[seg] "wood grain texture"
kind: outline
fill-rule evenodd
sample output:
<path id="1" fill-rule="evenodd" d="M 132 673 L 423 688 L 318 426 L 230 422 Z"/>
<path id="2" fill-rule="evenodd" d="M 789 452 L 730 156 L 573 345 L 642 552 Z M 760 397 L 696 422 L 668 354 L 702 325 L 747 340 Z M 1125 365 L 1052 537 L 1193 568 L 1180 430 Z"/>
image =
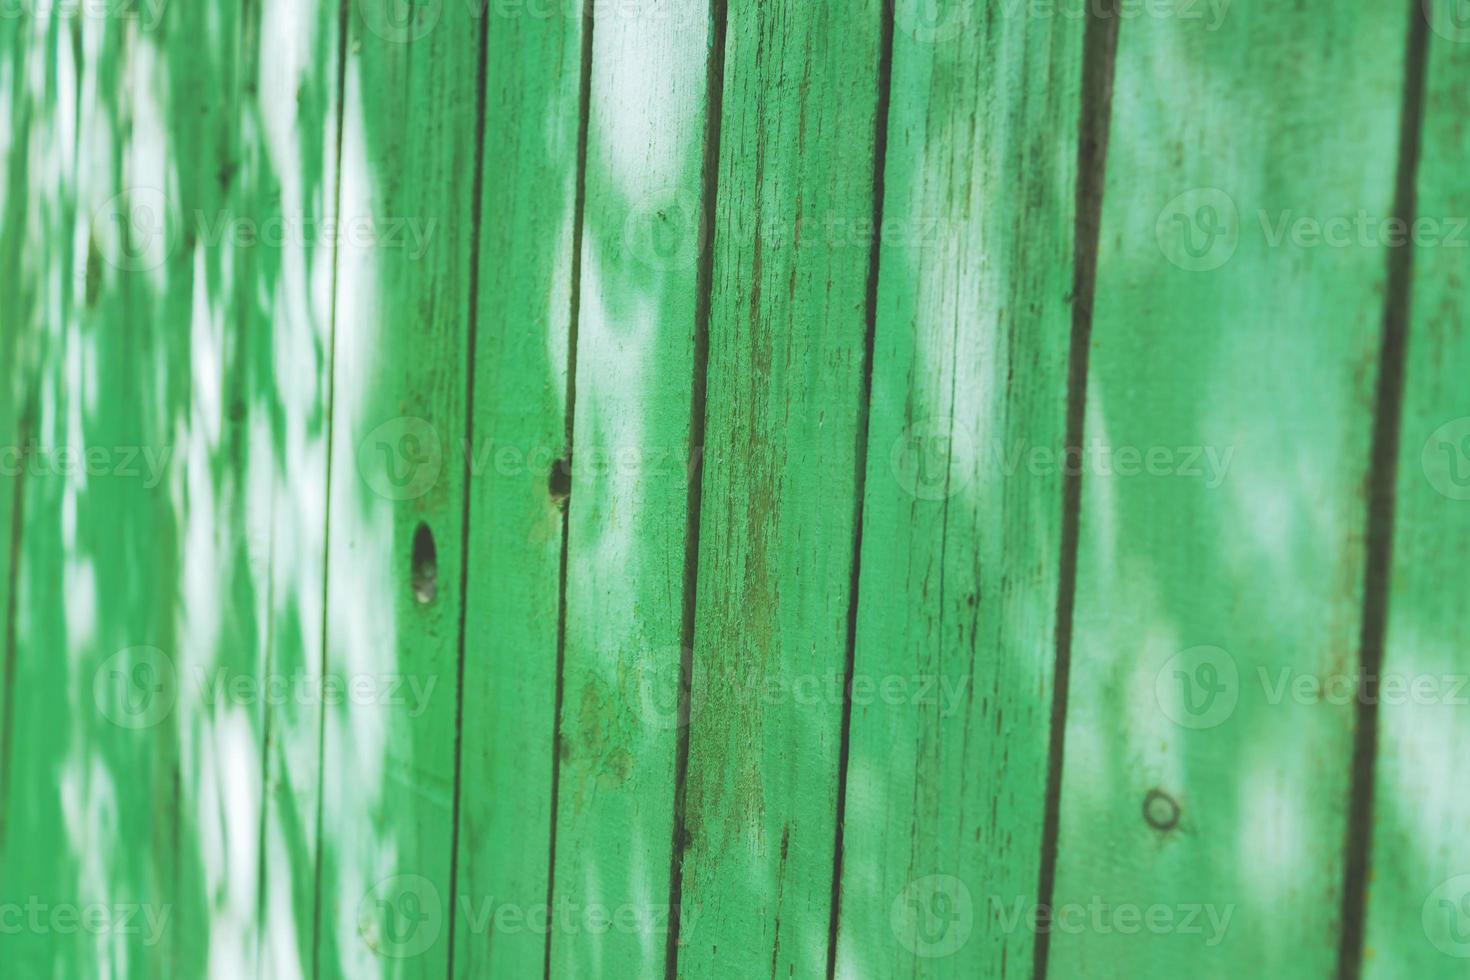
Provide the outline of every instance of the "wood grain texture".
<path id="1" fill-rule="evenodd" d="M 922 4 L 903 2 L 897 9 L 866 487 L 836 976 L 1029 976 L 1034 936 L 1010 917 L 1037 901 L 1051 706 L 1062 471 L 1055 463 L 1064 442 L 1083 23 L 1076 19 L 987 16 L 982 3 L 951 6 L 948 21 L 923 21 Z"/>
<path id="2" fill-rule="evenodd" d="M 0 974 L 29 978 L 841 977 L 1458 978 L 1470 956 L 1470 860 L 1458 753 L 1470 740 L 1461 620 L 1470 516 L 1470 408 L 1465 401 L 1470 35 L 1463 4 L 1064 3 L 964 0 L 588 0 L 144 0 L 113 4 L 11 3 L 0 26 Z"/>
<path id="3" fill-rule="evenodd" d="M 1470 325 L 1467 321 L 1467 275 L 1470 271 L 1470 190 L 1462 175 L 1470 141 L 1466 80 L 1470 65 L 1470 29 L 1452 19 L 1453 5 L 1430 4 L 1427 72 L 1413 233 L 1404 246 L 1413 250 L 1397 478 L 1387 629 L 1377 701 L 1379 735 L 1362 976 L 1373 977 L 1463 977 L 1470 948 L 1470 852 L 1460 831 L 1470 810 L 1460 759 L 1470 739 L 1470 692 L 1463 649 L 1464 556 L 1470 544 L 1470 406 L 1465 397 L 1463 365 L 1470 356 Z"/>
<path id="4" fill-rule="evenodd" d="M 690 716 L 683 901 L 699 914 L 682 927 L 679 976 L 822 975 L 827 961 L 848 630 L 864 388 L 883 10 L 877 1 L 835 6 L 783 2 L 732 6 L 728 28 L 710 332 L 705 470 Z"/>
<path id="5" fill-rule="evenodd" d="M 705 2 L 649 0 L 597 20 L 593 37 L 568 550 L 564 664 L 550 974 L 555 977 L 657 976 L 664 970 L 668 925 L 683 613 L 686 597 L 686 547 L 696 353 L 696 314 L 704 207 L 702 168 L 713 25 Z M 591 917 L 594 905 L 613 917 L 611 926 Z"/>
<path id="6" fill-rule="evenodd" d="M 325 672 L 348 692 L 324 706 L 317 976 L 444 977 L 448 972 L 457 671 L 465 477 L 464 457 L 474 209 L 480 33 L 473 9 L 459 3 L 402 4 L 372 0 L 350 10 L 344 101 L 339 218 L 360 233 L 345 236 L 339 249 L 334 340 Z"/>
<path id="7" fill-rule="evenodd" d="M 548 936 L 533 911 L 547 903 L 550 872 L 556 706 L 568 444 L 568 374 L 572 340 L 584 25 L 573 4 L 544 19 L 491 7 L 486 56 L 485 161 L 473 439 L 464 676 L 457 901 L 466 903 L 455 921 L 454 975 L 477 978 L 542 976 Z"/>
<path id="8" fill-rule="evenodd" d="M 1121 24 L 1100 242 L 1083 460 L 1081 524 L 1055 902 L 1050 914 L 1052 976 L 1331 976 L 1336 969 L 1353 712 L 1351 704 L 1296 695 L 1303 678 L 1324 684 L 1356 670 L 1375 380 L 1388 264 L 1382 241 L 1341 234 L 1361 210 L 1382 221 L 1393 209 L 1406 18 L 1398 5 L 1354 9 L 1311 3 L 1289 8 L 1236 4 L 1219 21 L 1141 16 Z M 1301 218 L 1319 222 L 1317 236 L 1302 232 Z"/>

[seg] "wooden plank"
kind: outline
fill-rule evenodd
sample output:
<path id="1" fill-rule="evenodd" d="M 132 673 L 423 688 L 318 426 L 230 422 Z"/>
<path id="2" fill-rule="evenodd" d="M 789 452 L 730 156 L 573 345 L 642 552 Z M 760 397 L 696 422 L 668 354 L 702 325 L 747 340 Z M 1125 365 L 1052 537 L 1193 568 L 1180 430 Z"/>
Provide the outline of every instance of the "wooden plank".
<path id="1" fill-rule="evenodd" d="M 1075 620 L 1053 908 L 1048 913 L 1051 976 L 1330 976 L 1336 971 L 1353 717 L 1352 705 L 1295 696 L 1301 678 L 1322 682 L 1355 671 L 1363 580 L 1365 501 L 1387 262 L 1381 238 L 1352 231 L 1360 210 L 1379 222 L 1393 213 L 1406 16 L 1398 6 L 1353 8 L 1314 2 L 1290 8 L 1235 5 L 1216 23 L 1181 17 L 1129 19 L 1119 40 L 1087 395 Z"/>
<path id="2" fill-rule="evenodd" d="M 23 475 L 25 471 L 24 448 L 29 439 L 25 409 L 30 399 L 33 324 L 27 312 L 35 305 L 36 277 L 25 267 L 32 202 L 29 192 L 32 123 L 36 103 L 27 87 L 27 67 L 36 54 L 25 22 L 15 17 L 0 23 L 0 187 L 0 264 L 13 271 L 8 286 L 0 295 L 0 363 L 9 366 L 0 378 L 0 854 L 3 854 L 7 808 L 5 798 L 14 735 L 9 723 L 13 696 L 14 623 L 16 614 L 13 585 L 24 516 Z"/>
<path id="3" fill-rule="evenodd" d="M 445 977 L 448 968 L 457 659 L 460 625 L 467 361 L 473 247 L 480 29 L 472 8 L 460 3 L 405 5 L 375 0 L 349 10 L 339 218 L 344 227 L 339 249 L 334 344 L 329 514 L 326 655 L 328 680 L 347 686 L 324 707 L 317 976 Z"/>
<path id="4" fill-rule="evenodd" d="M 1049 739 L 1063 473 L 1057 463 L 1065 438 L 1083 22 L 1070 18 L 986 17 L 979 2 L 947 7 L 948 21 L 926 22 L 919 0 L 902 0 L 896 12 L 892 89 L 859 595 L 836 976 L 1029 976 L 1034 938 L 1026 929 L 995 929 L 991 896 L 1010 907 L 1037 901 Z"/>
<path id="5" fill-rule="evenodd" d="M 544 19 L 490 4 L 486 59 L 485 166 L 477 341 L 466 621 L 457 878 L 453 963 L 456 977 L 538 977 L 545 972 L 547 937 L 530 911 L 546 904 L 549 886 L 565 506 L 564 461 L 569 450 L 568 377 L 576 270 L 579 138 L 581 134 L 584 24 L 573 4 Z"/>
<path id="6" fill-rule="evenodd" d="M 241 115 L 242 7 L 215 1 L 165 10 L 156 28 L 142 33 L 143 51 L 156 44 L 162 138 L 145 130 L 138 138 L 140 156 L 160 153 L 166 173 L 150 185 L 163 191 L 178 233 L 168 241 L 167 284 L 160 311 L 140 308 L 138 321 L 174 338 L 185 357 L 165 362 L 165 375 L 178 393 L 177 417 L 167 422 L 175 451 L 168 487 L 177 532 L 175 581 L 149 591 L 173 619 L 171 646 L 159 646 L 174 670 L 175 700 L 167 724 L 178 733 L 178 768 L 172 793 L 178 813 L 172 846 L 177 884 L 171 922 L 173 970 L 183 973 L 255 972 L 259 832 L 261 816 L 261 703 L 237 682 L 256 679 L 266 659 L 267 569 L 251 567 L 246 542 L 270 516 L 250 487 L 251 467 L 259 462 L 247 436 L 260 382 L 237 353 L 260 340 L 239 315 L 239 285 L 260 244 L 246 233 L 245 199 L 237 182 Z"/>
<path id="7" fill-rule="evenodd" d="M 16 743 L 10 770 L 4 879 L 7 895 L 108 920 L 103 930 L 28 928 L 8 951 L 7 968 L 93 977 L 126 968 L 146 973 L 191 972 L 199 965 L 177 922 L 209 925 L 198 878 L 199 840 L 179 811 L 181 774 L 191 764 L 190 720 L 179 699 L 185 614 L 180 607 L 180 575 L 190 547 L 185 471 L 172 463 L 175 447 L 219 430 L 208 414 L 210 385 L 192 399 L 190 382 L 207 328 L 212 268 L 185 223 L 188 214 L 220 206 L 216 172 L 222 132 L 195 121 L 210 109 L 229 117 L 228 87 L 211 85 L 167 39 L 168 31 L 193 32 L 190 51 L 227 75 L 233 56 L 233 23 L 228 17 L 204 23 L 183 10 L 165 25 L 123 18 L 71 18 L 45 13 L 28 23 L 35 71 L 24 82 L 46 122 L 32 129 L 30 193 L 38 210 L 27 231 L 36 264 L 25 272 L 34 287 L 26 314 L 37 338 L 34 443 L 23 484 L 30 510 L 18 565 L 15 645 Z M 121 928 L 124 913 L 144 928 Z"/>
<path id="8" fill-rule="evenodd" d="M 336 214 L 340 50 L 339 5 L 330 1 L 268 0 L 246 8 L 239 174 L 240 219 L 267 232 L 245 255 L 236 289 L 241 328 L 228 375 L 246 386 L 245 409 L 237 424 L 248 462 L 245 478 L 249 519 L 240 556 L 265 597 L 265 647 L 259 660 L 261 700 L 261 825 L 253 852 L 259 864 L 257 909 L 252 913 L 259 945 L 258 976 L 275 980 L 312 976 L 315 934 L 322 701 L 322 639 L 327 512 L 328 397 L 335 260 L 338 237 L 329 224 Z M 274 221 L 285 229 L 275 241 Z"/>
<path id="9" fill-rule="evenodd" d="M 1452 19 L 1452 6 L 1432 3 L 1424 8 L 1428 16 L 1428 61 L 1414 231 L 1407 244 L 1413 252 L 1388 613 L 1383 662 L 1375 700 L 1379 731 L 1362 975 L 1376 979 L 1462 977 L 1470 950 L 1470 850 L 1462 832 L 1470 806 L 1459 761 L 1470 739 L 1462 615 L 1467 579 L 1462 560 L 1470 544 L 1469 463 L 1465 454 L 1470 428 L 1464 391 L 1464 366 L 1470 359 L 1470 323 L 1466 320 L 1469 195 L 1462 164 L 1470 145 L 1465 119 L 1470 106 L 1470 31 Z"/>
<path id="10" fill-rule="evenodd" d="M 650 0 L 597 20 L 593 39 L 574 416 L 572 495 L 568 517 L 565 632 L 549 973 L 557 978 L 657 976 L 664 970 L 670 885 L 682 623 L 688 596 L 686 578 L 692 412 L 700 380 L 696 338 L 709 71 L 716 26 L 704 1 Z"/>
<path id="11" fill-rule="evenodd" d="M 883 29 L 883 4 L 874 1 L 837 5 L 781 2 L 730 8 L 710 328 L 707 448 L 691 696 L 683 899 L 692 916 L 680 931 L 679 976 L 823 975 L 827 966 L 843 715 L 842 699 L 855 551 L 855 508 L 864 425 L 866 347 Z"/>

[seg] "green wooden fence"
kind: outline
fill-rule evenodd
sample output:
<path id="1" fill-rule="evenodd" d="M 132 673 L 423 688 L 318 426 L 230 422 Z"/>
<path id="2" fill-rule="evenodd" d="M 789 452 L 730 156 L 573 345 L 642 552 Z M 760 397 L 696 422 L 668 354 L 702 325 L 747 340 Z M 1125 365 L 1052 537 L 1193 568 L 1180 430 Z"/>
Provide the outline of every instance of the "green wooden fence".
<path id="1" fill-rule="evenodd" d="M 0 978 L 1172 978 L 1462 978 L 1470 961 L 1470 804 L 1460 752 L 1470 745 L 1470 664 L 1464 619 L 1470 527 L 1470 15 L 1463 0 L 1371 4 L 1198 0 L 9 0 L 0 9 Z"/>

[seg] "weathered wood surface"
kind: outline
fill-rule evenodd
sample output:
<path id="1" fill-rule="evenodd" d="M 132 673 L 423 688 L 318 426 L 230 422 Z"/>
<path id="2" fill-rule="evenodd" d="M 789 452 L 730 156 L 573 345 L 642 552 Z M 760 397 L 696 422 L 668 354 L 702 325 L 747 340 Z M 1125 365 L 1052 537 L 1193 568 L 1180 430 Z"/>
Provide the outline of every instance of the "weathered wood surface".
<path id="1" fill-rule="evenodd" d="M 549 897 L 560 924 L 549 939 L 549 976 L 656 976 L 664 966 L 668 936 L 685 610 L 688 594 L 691 481 L 697 477 L 695 426 L 704 407 L 695 398 L 702 381 L 699 298 L 704 264 L 704 147 L 709 118 L 710 63 L 716 55 L 710 12 L 704 0 L 650 0 L 593 23 L 573 439 L 565 589 L 565 640 L 560 713 L 554 885 Z M 620 919 L 617 928 L 588 920 L 593 905 Z"/>
<path id="2" fill-rule="evenodd" d="M 579 165 L 586 28 L 579 11 L 569 4 L 558 17 L 491 17 L 485 27 L 484 175 L 480 245 L 472 427 L 466 434 L 471 468 L 463 673 L 456 892 L 469 900 L 454 923 L 454 975 L 469 978 L 537 976 L 544 970 L 546 935 L 493 917 L 502 906 L 523 909 L 545 903 L 550 885 L 557 694 L 565 542 L 570 360 L 577 277 Z"/>
<path id="3" fill-rule="evenodd" d="M 1470 549 L 1470 414 L 1463 369 L 1470 355 L 1470 186 L 1463 167 L 1470 150 L 1470 92 L 1464 82 L 1470 70 L 1470 24 L 1453 20 L 1451 5 L 1436 5 L 1426 34 L 1427 60 L 1417 174 L 1406 174 L 1420 233 L 1404 282 L 1402 410 L 1392 508 L 1392 564 L 1386 573 L 1388 607 L 1378 688 L 1378 740 L 1371 794 L 1371 870 L 1361 954 L 1365 978 L 1461 976 L 1470 948 L 1470 850 L 1461 831 L 1470 815 L 1470 797 L 1459 760 L 1470 737 L 1470 687 L 1467 683 L 1463 611 L 1467 585 L 1464 557 Z"/>
<path id="4" fill-rule="evenodd" d="M 480 21 L 464 4 L 403 5 L 372 0 L 352 6 L 347 20 L 338 217 L 346 233 L 338 245 L 332 336 L 331 435 L 327 529 L 325 661 L 327 678 L 343 684 L 343 696 L 324 700 L 315 976 L 444 977 L 449 971 L 454 849 L 458 681 L 464 555 L 465 457 L 477 211 Z"/>
<path id="5" fill-rule="evenodd" d="M 952 20 L 926 28 L 919 4 L 906 4 L 894 34 L 893 83 L 883 215 L 857 629 L 837 957 L 837 976 L 906 975 L 926 959 L 934 976 L 1022 976 L 1030 969 L 1033 935 L 1026 928 L 987 929 L 984 924 L 1036 900 L 1042 842 L 1060 537 L 1062 471 L 1057 465 L 1032 466 L 1033 451 L 1055 460 L 1064 442 L 1073 273 L 1076 141 L 1084 23 L 1068 19 L 987 18 L 979 2 L 948 8 Z"/>
<path id="6" fill-rule="evenodd" d="M 682 842 L 682 900 L 690 911 L 681 929 L 679 976 L 820 975 L 826 967 L 844 716 L 842 698 L 851 592 L 865 384 L 871 242 L 883 31 L 882 5 L 864 0 L 840 6 L 788 2 L 731 6 L 727 31 L 710 324 L 703 494 L 688 736 L 690 742 Z"/>
<path id="7" fill-rule="evenodd" d="M 1102 969 L 1115 976 L 1331 975 L 1338 955 L 1355 714 L 1350 703 L 1296 696 L 1300 679 L 1356 678 L 1377 367 L 1390 256 L 1384 244 L 1353 239 L 1341 248 L 1279 229 L 1283 222 L 1393 213 L 1407 17 L 1403 8 L 1275 7 L 1237 4 L 1214 32 L 1204 22 L 1145 18 L 1123 24 L 1118 43 L 1087 389 L 1086 445 L 1156 460 L 1143 477 L 1084 463 L 1070 695 L 1068 704 L 1050 971 L 1064 977 Z M 1108 925 L 1073 927 L 1098 902 L 1171 917 L 1137 936 Z"/>
<path id="8" fill-rule="evenodd" d="M 890 977 L 1459 977 L 1470 949 L 1470 862 L 1457 764 L 1468 712 L 1459 615 L 1470 475 L 1465 297 L 1470 27 L 1449 0 L 1370 6 L 973 0 L 514 2 L 493 0 L 201 0 L 197 3 L 25 4 L 0 12 L 0 966 L 7 977 Z"/>

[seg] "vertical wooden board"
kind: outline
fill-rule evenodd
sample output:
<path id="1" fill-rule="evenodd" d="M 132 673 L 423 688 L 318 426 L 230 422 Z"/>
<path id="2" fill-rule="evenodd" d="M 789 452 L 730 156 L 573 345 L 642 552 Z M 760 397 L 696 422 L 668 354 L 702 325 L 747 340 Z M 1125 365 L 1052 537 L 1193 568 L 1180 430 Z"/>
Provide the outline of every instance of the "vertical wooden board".
<path id="1" fill-rule="evenodd" d="M 236 21 L 209 6 L 195 6 L 164 16 L 37 14 L 47 120 L 33 149 L 47 165 L 36 187 L 40 287 L 34 315 L 41 335 L 34 456 L 24 491 L 32 502 L 20 564 L 16 656 L 17 688 L 28 692 L 15 720 L 26 762 L 12 771 L 5 882 L 53 907 L 109 916 L 105 929 L 28 929 L 16 970 L 37 966 L 78 976 L 198 972 L 213 923 L 201 879 L 215 853 L 181 807 L 181 784 L 201 761 L 184 685 L 198 650 L 184 649 L 201 606 L 181 601 L 181 574 L 202 550 L 190 528 L 209 527 L 209 503 L 189 496 L 215 478 L 207 451 L 184 467 L 173 456 L 182 447 L 212 449 L 218 432 L 218 362 L 213 360 L 220 267 L 205 251 L 192 219 L 221 206 L 218 170 L 233 123 L 230 102 Z M 211 112 L 227 125 L 201 127 L 196 120 Z M 189 598 L 214 597 L 205 581 Z M 145 924 L 129 930 L 117 916 Z"/>
<path id="2" fill-rule="evenodd" d="M 28 190 L 31 122 L 36 110 L 31 91 L 26 90 L 27 66 L 35 55 L 24 20 L 13 18 L 0 23 L 0 266 L 12 271 L 0 296 L 0 364 L 5 366 L 0 377 L 0 855 L 4 845 L 5 797 L 13 735 L 9 724 L 12 689 L 14 594 L 12 587 L 23 518 L 24 446 L 28 439 L 25 409 L 28 402 L 32 340 L 28 311 L 35 302 L 36 283 L 20 273 L 27 244 L 27 227 L 33 206 Z"/>
<path id="3" fill-rule="evenodd" d="M 704 200 L 702 177 L 712 26 L 706 2 L 647 0 L 622 6 L 596 22 L 593 40 L 576 376 L 572 494 L 570 502 L 557 822 L 549 973 L 556 978 L 653 976 L 664 970 L 674 805 L 682 612 L 685 602 L 692 392 L 696 370 L 696 313 Z M 610 927 L 593 918 L 595 904 L 617 918 Z"/>
<path id="4" fill-rule="evenodd" d="M 266 587 L 266 649 L 260 665 L 262 803 L 258 861 L 258 976 L 275 980 L 311 977 L 316 910 L 316 874 L 321 742 L 323 582 L 326 541 L 329 355 L 337 235 L 330 224 L 336 214 L 340 47 L 339 3 L 267 0 L 246 8 L 240 157 L 237 161 L 241 222 L 265 230 L 264 239 L 248 250 L 237 283 L 240 336 L 231 354 L 236 403 L 244 410 L 229 413 L 248 463 L 245 487 L 250 519 L 240 548 L 249 578 Z"/>
<path id="5" fill-rule="evenodd" d="M 732 5 L 728 32 L 710 330 L 705 474 L 691 693 L 683 900 L 691 915 L 680 931 L 679 976 L 822 975 L 827 963 L 848 634 L 864 387 L 883 18 L 882 3 L 821 4 Z"/>
<path id="6" fill-rule="evenodd" d="M 1387 264 L 1382 238 L 1353 231 L 1360 210 L 1379 223 L 1393 214 L 1406 16 L 1399 5 L 1352 8 L 1316 2 L 1289 7 L 1235 4 L 1220 18 L 1136 17 L 1121 24 L 1106 173 L 1083 453 L 1081 522 L 1054 906 L 1040 921 L 1050 926 L 1050 976 L 1330 976 L 1336 969 L 1353 721 L 1352 704 L 1298 692 L 1356 671 L 1370 442 Z"/>
<path id="7" fill-rule="evenodd" d="M 1464 161 L 1470 150 L 1470 30 L 1451 19 L 1451 5 L 1425 4 L 1430 29 L 1415 228 L 1403 415 L 1399 449 L 1388 627 L 1378 696 L 1379 741 L 1362 975 L 1378 979 L 1463 977 L 1470 949 L 1470 855 L 1462 832 L 1470 812 L 1461 759 L 1470 739 L 1470 698 L 1463 647 L 1463 612 L 1467 581 L 1463 558 L 1470 547 L 1470 404 L 1465 395 L 1464 369 L 1470 358 L 1467 277 L 1470 273 L 1470 188 L 1464 180 Z"/>
<path id="8" fill-rule="evenodd" d="M 68 963 L 80 977 L 121 969 L 171 972 L 185 955 L 175 917 L 197 919 L 194 837 L 182 823 L 178 797 L 185 718 L 178 710 L 180 638 L 177 572 L 188 511 L 172 449 L 200 420 L 186 393 L 194 332 L 189 310 L 203 284 L 185 219 L 194 207 L 207 210 L 217 201 L 212 170 L 216 132 L 174 129 L 209 105 L 207 78 L 176 89 L 177 76 L 187 73 L 167 41 L 168 28 L 193 27 L 193 49 L 230 63 L 231 23 L 143 23 L 122 18 L 61 18 L 43 26 L 57 118 L 36 149 L 53 167 L 37 196 L 46 201 L 44 298 L 36 311 L 45 335 L 42 374 L 36 397 L 37 435 L 26 493 L 36 504 L 27 523 L 31 536 L 21 563 L 23 623 L 17 630 L 18 686 L 27 690 L 24 715 L 16 720 L 28 758 L 12 786 L 16 820 L 9 850 L 7 881 L 58 906 L 133 907 L 141 919 L 157 913 L 157 930 L 130 934 L 118 928 L 65 940 L 39 929 L 39 963 Z M 189 148 L 172 161 L 167 151 L 180 143 Z"/>
<path id="9" fill-rule="evenodd" d="M 525 910 L 545 904 L 549 886 L 561 581 L 566 497 L 563 485 L 568 436 L 567 395 L 575 267 L 584 26 L 576 5 L 564 5 L 548 18 L 490 3 L 487 8 L 485 136 L 474 416 L 463 682 L 463 718 L 453 960 L 456 977 L 537 977 L 545 971 L 546 935 L 525 922 Z"/>
<path id="10" fill-rule="evenodd" d="M 845 978 L 901 976 L 1005 977 L 1030 975 L 1033 940 L 1028 930 L 1001 927 L 1015 907 L 1035 904 L 1048 764 L 1062 473 L 1057 461 L 1065 438 L 1083 22 L 1073 18 L 988 17 L 981 3 L 951 5 L 944 20 L 926 20 L 919 0 L 900 0 L 896 21 L 859 594 L 836 974 Z"/>
<path id="11" fill-rule="evenodd" d="M 141 139 L 143 153 L 158 154 L 174 171 L 165 208 L 177 211 L 178 238 L 170 242 L 166 289 L 159 312 L 140 310 L 170 336 L 184 340 L 187 356 L 167 365 L 180 394 L 180 410 L 171 425 L 170 491 L 178 525 L 176 581 L 152 584 L 152 599 L 174 603 L 172 645 L 162 650 L 171 663 L 177 687 L 170 720 L 178 732 L 177 825 L 173 847 L 177 893 L 171 920 L 175 972 L 213 975 L 233 969 L 248 977 L 256 971 L 262 715 L 260 697 L 240 683 L 254 681 L 265 663 L 269 590 L 267 569 L 251 567 L 247 541 L 269 523 L 269 507 L 250 488 L 250 374 L 238 353 L 250 343 L 260 344 L 259 329 L 241 321 L 237 294 L 262 242 L 239 234 L 249 216 L 239 177 L 241 109 L 242 7 L 217 1 L 169 8 L 150 35 L 157 40 L 165 134 Z"/>
<path id="12" fill-rule="evenodd" d="M 15 493 L 32 501 L 32 513 L 12 559 L 15 617 L 8 643 L 12 743 L 5 764 L 4 850 L 0 854 L 0 901 L 19 905 L 31 894 L 53 901 L 75 900 L 81 847 L 65 833 L 62 798 L 56 787 L 57 773 L 86 752 L 85 701 L 73 712 L 68 710 L 72 665 L 61 658 L 29 652 L 66 649 L 66 625 L 60 595 L 46 596 L 61 577 L 61 497 L 66 481 L 37 467 L 28 453 L 15 480 Z M 80 113 L 77 99 L 65 107 L 55 101 L 62 87 L 75 89 L 79 67 L 69 53 L 58 50 L 62 34 L 55 20 L 24 18 L 13 24 L 25 53 L 13 78 L 14 104 L 30 107 L 30 124 L 15 150 L 26 162 L 8 173 L 7 196 L 20 190 L 29 204 L 18 216 L 13 201 L 7 201 L 8 234 L 19 238 L 13 290 L 6 290 L 14 330 L 34 340 L 30 403 L 48 410 L 31 424 L 26 444 L 55 437 L 55 392 L 65 334 L 76 327 L 66 320 L 75 298 L 67 277 L 75 268 L 65 242 L 76 214 L 76 167 L 59 165 L 67 134 L 76 131 Z M 60 965 L 90 975 L 76 942 L 48 942 L 48 937 L 24 929 L 6 936 L 6 969 L 23 975 Z M 111 892 L 109 883 L 95 891 Z"/>
<path id="13" fill-rule="evenodd" d="M 339 686 L 324 706 L 317 976 L 325 977 L 443 977 L 448 969 L 457 657 L 459 637 L 468 325 L 479 67 L 479 22 L 466 4 L 439 1 L 416 5 L 374 0 L 349 9 L 334 337 L 325 681 Z"/>

